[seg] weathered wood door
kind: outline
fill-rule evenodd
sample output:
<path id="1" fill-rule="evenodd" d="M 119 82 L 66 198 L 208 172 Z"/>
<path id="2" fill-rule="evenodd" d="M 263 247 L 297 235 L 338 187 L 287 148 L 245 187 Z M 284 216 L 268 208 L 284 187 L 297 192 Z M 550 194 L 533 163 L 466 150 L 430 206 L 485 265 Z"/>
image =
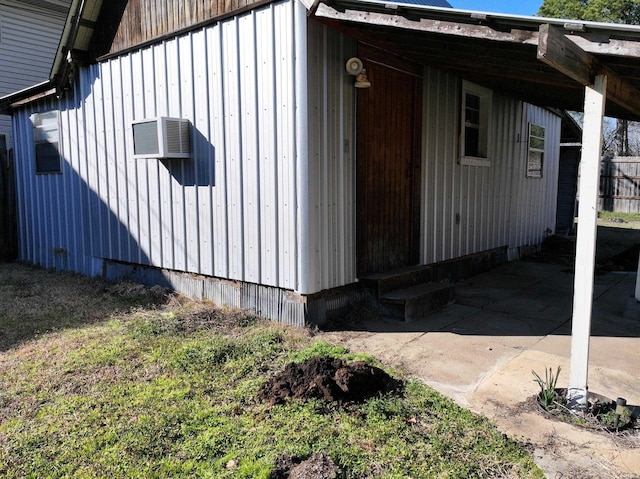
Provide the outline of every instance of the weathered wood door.
<path id="1" fill-rule="evenodd" d="M 360 45 L 359 56 L 363 61 L 372 87 L 357 90 L 357 226 L 358 274 L 362 276 L 370 273 L 386 271 L 416 264 L 418 260 L 419 222 L 420 207 L 419 203 L 422 89 L 421 68 L 403 61 L 397 57 Z"/>

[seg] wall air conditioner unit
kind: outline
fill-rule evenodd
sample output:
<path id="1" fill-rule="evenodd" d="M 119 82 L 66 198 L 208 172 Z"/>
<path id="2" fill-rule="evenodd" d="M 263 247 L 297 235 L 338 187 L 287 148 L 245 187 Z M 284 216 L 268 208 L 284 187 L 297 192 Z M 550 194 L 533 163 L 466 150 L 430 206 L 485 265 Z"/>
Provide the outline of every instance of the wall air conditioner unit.
<path id="1" fill-rule="evenodd" d="M 175 118 L 161 117 L 146 119 L 132 122 L 133 136 L 133 158 L 138 159 L 154 158 L 161 159 L 182 159 L 190 157 L 190 124 L 189 120 Z"/>

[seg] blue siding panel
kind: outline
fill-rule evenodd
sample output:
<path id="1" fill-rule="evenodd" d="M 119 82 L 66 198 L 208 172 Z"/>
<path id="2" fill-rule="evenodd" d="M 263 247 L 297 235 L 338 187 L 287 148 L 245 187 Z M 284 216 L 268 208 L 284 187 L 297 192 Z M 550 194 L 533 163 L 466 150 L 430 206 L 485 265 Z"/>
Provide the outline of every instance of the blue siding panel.
<path id="1" fill-rule="evenodd" d="M 143 265 L 295 290 L 300 282 L 297 273 L 297 208 L 295 179 L 296 163 L 295 144 L 296 130 L 293 95 L 295 70 L 293 4 L 292 0 L 270 5 L 96 65 L 81 68 L 72 90 L 62 98 L 35 103 L 16 113 L 15 122 L 20 144 L 16 156 L 19 174 L 21 258 L 45 266 L 91 274 L 102 271 L 104 260 Z M 132 159 L 132 121 L 159 116 L 187 118 L 192 124 L 192 159 L 185 160 Z M 62 175 L 35 175 L 31 112 L 50 110 L 60 110 L 61 153 L 64 165 Z"/>

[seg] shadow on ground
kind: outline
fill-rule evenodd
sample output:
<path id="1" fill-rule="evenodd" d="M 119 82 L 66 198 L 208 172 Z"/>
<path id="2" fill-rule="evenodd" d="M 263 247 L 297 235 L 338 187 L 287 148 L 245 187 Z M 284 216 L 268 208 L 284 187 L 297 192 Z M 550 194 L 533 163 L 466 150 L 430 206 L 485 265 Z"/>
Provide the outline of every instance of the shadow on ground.
<path id="1" fill-rule="evenodd" d="M 146 288 L 136 283 L 129 282 L 109 283 L 71 273 L 51 271 L 16 262 L 0 264 L 0 351 L 4 351 L 47 332 L 63 329 L 72 328 L 107 320 L 113 315 L 133 308 L 162 302 L 165 298 L 163 290 Z"/>

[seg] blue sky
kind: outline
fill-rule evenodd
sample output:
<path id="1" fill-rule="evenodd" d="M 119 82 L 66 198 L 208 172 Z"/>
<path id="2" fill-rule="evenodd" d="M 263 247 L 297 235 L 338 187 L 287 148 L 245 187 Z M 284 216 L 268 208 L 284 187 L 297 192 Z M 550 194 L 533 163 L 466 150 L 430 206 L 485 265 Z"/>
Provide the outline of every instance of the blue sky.
<path id="1" fill-rule="evenodd" d="M 519 15 L 535 15 L 542 4 L 544 0 L 447 0 L 454 8 L 466 10 L 475 10 L 485 12 L 494 12 Z"/>

